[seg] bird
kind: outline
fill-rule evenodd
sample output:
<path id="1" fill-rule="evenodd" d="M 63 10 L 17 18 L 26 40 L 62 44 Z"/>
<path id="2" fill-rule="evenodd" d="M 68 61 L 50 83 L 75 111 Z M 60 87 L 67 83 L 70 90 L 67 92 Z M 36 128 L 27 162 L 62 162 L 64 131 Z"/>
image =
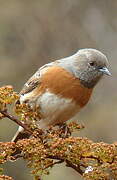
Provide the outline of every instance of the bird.
<path id="1" fill-rule="evenodd" d="M 49 63 L 44 65 L 40 68 L 37 71 L 25 84 L 20 93 L 19 103 L 22 104 L 27 103 L 32 109 L 37 108 L 42 117 L 37 123 L 39 128 L 45 130 L 51 126 L 53 127 L 57 125 L 62 124 L 69 120 L 77 115 L 82 108 L 87 104 L 92 94 L 93 90 L 95 86 L 99 81 L 102 77 L 105 74 L 110 76 L 111 74 L 108 68 L 109 63 L 107 57 L 103 53 L 98 50 L 91 48 L 86 48 L 78 50 L 75 54 L 68 57 L 63 58 Z M 27 137 L 25 130 L 20 126 L 19 126 L 18 130 L 12 140 L 12 142 L 17 142 L 18 139 L 23 139 Z"/>

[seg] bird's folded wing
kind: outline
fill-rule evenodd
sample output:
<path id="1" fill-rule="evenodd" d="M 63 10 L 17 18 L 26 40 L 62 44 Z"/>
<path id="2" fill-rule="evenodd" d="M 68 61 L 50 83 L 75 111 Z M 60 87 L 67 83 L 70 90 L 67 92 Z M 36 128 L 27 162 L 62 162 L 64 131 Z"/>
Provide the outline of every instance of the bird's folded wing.
<path id="1" fill-rule="evenodd" d="M 56 60 L 55 62 L 49 63 L 45 65 L 38 69 L 36 73 L 25 83 L 20 93 L 20 95 L 23 95 L 28 93 L 35 89 L 41 82 L 41 76 L 46 72 L 48 68 L 52 67 L 52 66 L 57 64 Z"/>

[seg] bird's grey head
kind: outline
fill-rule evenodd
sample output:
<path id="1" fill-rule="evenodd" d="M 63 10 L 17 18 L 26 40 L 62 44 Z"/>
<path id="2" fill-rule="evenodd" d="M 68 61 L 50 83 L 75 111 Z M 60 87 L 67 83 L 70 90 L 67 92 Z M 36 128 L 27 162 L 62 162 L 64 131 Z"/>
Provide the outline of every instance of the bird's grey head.
<path id="1" fill-rule="evenodd" d="M 82 84 L 86 87 L 91 88 L 95 86 L 100 79 L 104 74 L 108 75 L 112 75 L 111 74 L 108 69 L 108 62 L 107 58 L 104 54 L 99 51 L 95 49 L 80 49 L 74 56 L 74 65 L 75 67 L 73 71 L 74 71 L 75 76 L 79 78 Z"/>

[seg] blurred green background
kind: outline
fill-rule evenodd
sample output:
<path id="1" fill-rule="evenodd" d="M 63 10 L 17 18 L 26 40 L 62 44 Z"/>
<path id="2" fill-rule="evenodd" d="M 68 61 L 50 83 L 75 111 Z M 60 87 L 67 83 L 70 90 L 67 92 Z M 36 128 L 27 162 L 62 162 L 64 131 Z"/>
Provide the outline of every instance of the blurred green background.
<path id="1" fill-rule="evenodd" d="M 89 138 L 96 142 L 105 141 L 103 142 L 111 143 L 117 140 L 117 78 L 116 80 L 117 69 L 117 1 L 103 0 L 94 1 L 94 0 L 38 0 L 12 0 L 6 1 L 0 0 L 0 86 L 9 84 L 13 85 L 16 91 L 19 91 L 28 78 L 42 65 L 48 62 L 73 54 L 79 49 L 89 47 L 98 49 L 107 55 L 110 63 L 110 70 L 112 73 L 112 77 L 104 77 L 97 86 L 89 103 L 79 114 L 78 121 L 85 124 L 85 129 L 78 133 L 78 136 L 84 136 Z M 6 174 L 12 176 L 16 180 L 32 180 L 33 178 L 29 173 L 29 169 L 26 168 L 26 163 L 21 160 L 14 163 L 9 162 L 5 166 Z M 45 176 L 43 180 L 63 180 L 65 177 L 68 180 L 82 180 L 74 170 L 58 165 L 51 172 L 49 176 Z M 10 141 L 16 130 L 17 125 L 7 119 L 0 122 L 0 141 Z"/>

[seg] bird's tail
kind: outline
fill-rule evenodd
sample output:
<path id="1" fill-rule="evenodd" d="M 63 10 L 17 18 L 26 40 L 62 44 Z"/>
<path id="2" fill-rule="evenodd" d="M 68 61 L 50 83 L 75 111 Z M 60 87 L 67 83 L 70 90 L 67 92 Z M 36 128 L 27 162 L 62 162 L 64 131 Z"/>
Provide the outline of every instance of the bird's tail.
<path id="1" fill-rule="evenodd" d="M 20 125 L 16 133 L 12 139 L 11 142 L 17 142 L 18 140 L 25 139 L 30 137 L 29 133 L 27 133 Z"/>

